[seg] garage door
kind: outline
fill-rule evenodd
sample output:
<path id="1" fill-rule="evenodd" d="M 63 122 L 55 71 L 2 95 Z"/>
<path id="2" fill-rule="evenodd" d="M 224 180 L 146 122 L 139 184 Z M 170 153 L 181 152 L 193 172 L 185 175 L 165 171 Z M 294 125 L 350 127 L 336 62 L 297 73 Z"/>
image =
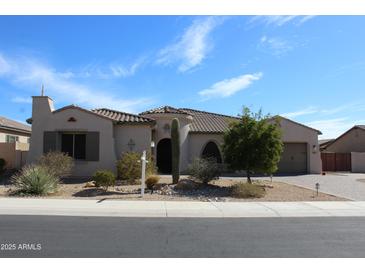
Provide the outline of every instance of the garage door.
<path id="1" fill-rule="evenodd" d="M 278 173 L 307 173 L 307 144 L 305 143 L 284 143 L 284 148 L 281 160 L 280 161 L 278 167 Z"/>

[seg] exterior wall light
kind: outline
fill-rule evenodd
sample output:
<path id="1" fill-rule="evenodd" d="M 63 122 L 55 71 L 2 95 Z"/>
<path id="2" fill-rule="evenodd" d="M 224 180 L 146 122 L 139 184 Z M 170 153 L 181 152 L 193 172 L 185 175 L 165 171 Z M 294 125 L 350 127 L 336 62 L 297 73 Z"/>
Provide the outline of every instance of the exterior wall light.
<path id="1" fill-rule="evenodd" d="M 155 142 L 153 141 L 151 141 L 151 148 L 154 148 L 155 146 Z"/>
<path id="2" fill-rule="evenodd" d="M 313 148 L 312 149 L 313 153 L 317 153 L 317 145 L 313 145 Z"/>

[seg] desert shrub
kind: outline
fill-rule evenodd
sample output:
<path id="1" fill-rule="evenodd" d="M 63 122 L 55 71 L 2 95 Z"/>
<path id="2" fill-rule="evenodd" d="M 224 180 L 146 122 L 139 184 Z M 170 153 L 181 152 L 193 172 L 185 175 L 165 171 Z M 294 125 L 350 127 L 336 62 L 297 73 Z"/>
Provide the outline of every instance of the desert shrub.
<path id="1" fill-rule="evenodd" d="M 156 175 L 150 175 L 146 180 L 145 182 L 147 189 L 151 190 L 151 195 L 153 192 L 154 187 L 159 181 L 160 177 Z"/>
<path id="2" fill-rule="evenodd" d="M 41 157 L 38 162 L 39 165 L 44 167 L 48 169 L 51 173 L 60 178 L 65 177 L 71 174 L 71 171 L 74 165 L 74 161 L 72 157 L 68 156 L 66 153 L 55 151 L 51 151 L 41 156 Z"/>
<path id="3" fill-rule="evenodd" d="M 259 198 L 264 196 L 265 195 L 265 191 L 263 187 L 255 184 L 247 183 L 238 183 L 231 187 L 231 193 L 232 197 L 239 198 Z"/>
<path id="4" fill-rule="evenodd" d="M 41 195 L 41 196 L 50 194 L 55 193 L 60 182 L 57 176 L 56 176 L 43 166 L 37 165 L 24 166 L 18 173 L 17 173 L 11 177 L 11 181 L 15 186 L 17 188 L 17 192 L 21 194 L 36 195 Z"/>
<path id="5" fill-rule="evenodd" d="M 141 179 L 141 161 L 140 163 L 141 154 L 136 152 L 127 152 L 122 155 L 121 159 L 117 161 L 117 174 L 118 178 L 122 180 L 126 180 L 129 183 L 135 183 L 137 179 Z M 146 169 L 146 175 L 148 176 L 156 173 L 156 170 L 155 165 L 152 159 L 151 158 L 150 154 L 147 154 L 148 164 L 147 162 Z"/>
<path id="6" fill-rule="evenodd" d="M 206 184 L 213 180 L 218 179 L 220 175 L 221 171 L 220 166 L 216 161 L 214 158 L 196 158 L 190 166 L 189 164 L 188 173 L 191 178 L 195 180 Z"/>
<path id="7" fill-rule="evenodd" d="M 107 191 L 109 186 L 115 186 L 116 177 L 115 176 L 113 172 L 106 170 L 99 170 L 94 173 L 93 178 L 96 187 L 102 187 L 104 191 Z"/>
<path id="8" fill-rule="evenodd" d="M 2 158 L 0 158 L 0 174 L 2 174 L 5 170 L 6 161 Z"/>

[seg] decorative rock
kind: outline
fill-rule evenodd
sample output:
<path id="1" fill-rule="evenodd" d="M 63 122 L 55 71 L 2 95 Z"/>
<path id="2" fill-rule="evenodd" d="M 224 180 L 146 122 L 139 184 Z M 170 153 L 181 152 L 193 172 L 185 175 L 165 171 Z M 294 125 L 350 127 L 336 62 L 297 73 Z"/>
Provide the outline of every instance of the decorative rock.
<path id="1" fill-rule="evenodd" d="M 89 181 L 88 183 L 87 181 L 84 187 L 85 188 L 90 188 L 95 187 L 95 181 Z"/>

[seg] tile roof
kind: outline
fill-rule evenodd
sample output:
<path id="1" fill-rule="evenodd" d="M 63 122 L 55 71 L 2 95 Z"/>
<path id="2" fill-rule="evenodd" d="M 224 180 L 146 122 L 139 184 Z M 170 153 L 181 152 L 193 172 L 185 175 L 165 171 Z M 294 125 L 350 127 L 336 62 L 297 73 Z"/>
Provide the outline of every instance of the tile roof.
<path id="1" fill-rule="evenodd" d="M 365 125 L 356 125 L 354 126 L 365 130 Z"/>
<path id="2" fill-rule="evenodd" d="M 158 108 L 157 108 L 145 111 L 145 112 L 140 113 L 140 115 L 151 114 L 159 114 L 163 113 L 178 114 L 190 114 L 184 111 L 185 110 L 175 108 L 170 106 L 163 106 Z"/>
<path id="3" fill-rule="evenodd" d="M 100 108 L 102 109 L 98 109 L 90 110 L 93 112 L 97 114 L 108 118 L 116 122 L 121 123 L 154 123 L 154 119 L 149 118 L 134 114 L 127 113 L 109 109 L 105 108 Z"/>
<path id="4" fill-rule="evenodd" d="M 239 117 L 230 116 L 203 111 L 186 108 L 180 108 L 179 110 L 186 112 L 194 117 L 190 126 L 190 132 L 197 133 L 223 133 L 228 127 L 230 123 L 239 119 Z"/>
<path id="5" fill-rule="evenodd" d="M 30 133 L 31 131 L 31 127 L 27 125 L 21 123 L 4 117 L 0 116 L 0 128 L 5 128 L 13 130 L 16 130 L 28 132 Z"/>

